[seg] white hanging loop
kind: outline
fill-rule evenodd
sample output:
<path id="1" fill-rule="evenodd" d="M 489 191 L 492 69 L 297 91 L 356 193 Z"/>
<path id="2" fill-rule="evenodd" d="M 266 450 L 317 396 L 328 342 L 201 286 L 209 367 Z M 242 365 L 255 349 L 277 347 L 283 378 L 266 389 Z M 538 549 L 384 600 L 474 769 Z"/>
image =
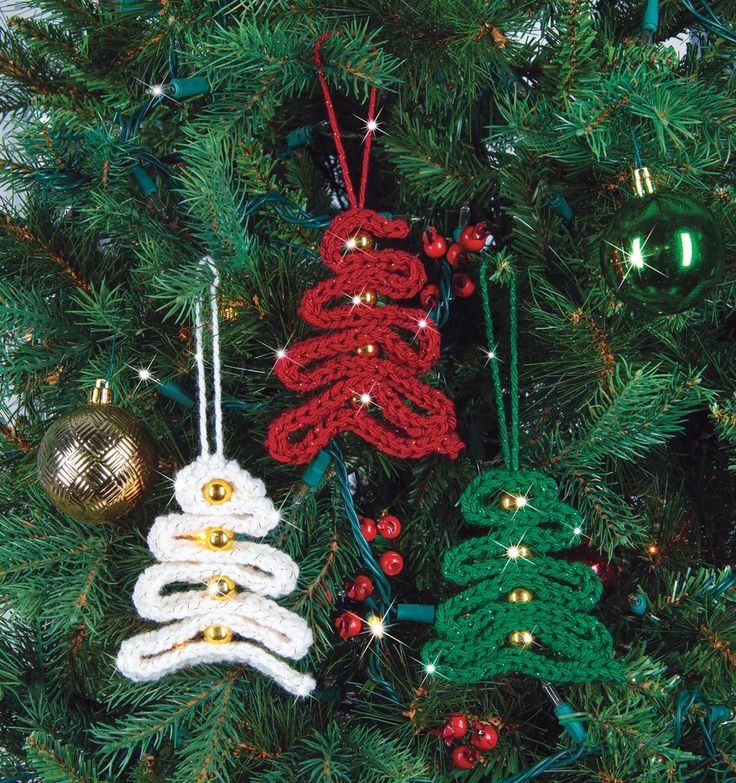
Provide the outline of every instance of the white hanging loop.
<path id="1" fill-rule="evenodd" d="M 215 443 L 215 454 L 222 458 L 224 453 L 223 432 L 222 401 L 221 366 L 219 336 L 218 293 L 220 282 L 219 273 L 211 256 L 205 256 L 200 260 L 200 264 L 208 266 L 212 274 L 212 282 L 210 286 L 211 332 L 211 343 L 213 374 L 214 401 Z M 209 455 L 207 386 L 204 359 L 204 343 L 203 310 L 201 298 L 195 302 L 195 342 L 199 411 L 200 450 L 203 456 Z"/>

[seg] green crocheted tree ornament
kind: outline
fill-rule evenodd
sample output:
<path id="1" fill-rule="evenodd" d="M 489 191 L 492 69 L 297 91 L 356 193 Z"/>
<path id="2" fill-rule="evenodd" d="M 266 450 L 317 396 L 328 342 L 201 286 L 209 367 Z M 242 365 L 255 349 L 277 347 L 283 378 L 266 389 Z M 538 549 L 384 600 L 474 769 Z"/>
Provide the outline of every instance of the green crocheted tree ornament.
<path id="1" fill-rule="evenodd" d="M 547 555 L 576 545 L 582 533 L 582 518 L 572 506 L 559 501 L 557 483 L 537 471 L 496 470 L 477 476 L 461 497 L 462 512 L 469 523 L 487 528 L 489 535 L 464 541 L 445 554 L 442 571 L 446 581 L 468 588 L 439 606 L 434 620 L 438 638 L 424 645 L 422 656 L 425 666 L 432 663 L 438 676 L 459 683 L 479 682 L 507 672 L 517 672 L 551 682 L 583 682 L 621 678 L 622 667 L 614 661 L 612 640 L 603 623 L 588 613 L 600 599 L 602 585 L 596 573 L 586 564 L 566 561 Z"/>

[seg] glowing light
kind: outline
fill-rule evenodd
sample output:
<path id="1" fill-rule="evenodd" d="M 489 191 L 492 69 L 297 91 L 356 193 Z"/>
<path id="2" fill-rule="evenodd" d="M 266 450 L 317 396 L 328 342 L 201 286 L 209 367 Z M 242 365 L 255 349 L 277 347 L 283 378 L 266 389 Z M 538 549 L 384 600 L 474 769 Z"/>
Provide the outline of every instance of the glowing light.
<path id="1" fill-rule="evenodd" d="M 370 405 L 372 401 L 372 396 L 368 393 L 363 393 L 359 395 L 360 403 L 363 405 Z"/>
<path id="2" fill-rule="evenodd" d="M 518 546 L 514 545 L 508 547 L 506 551 L 506 556 L 510 559 L 518 559 L 520 556 L 520 550 Z"/>
<path id="3" fill-rule="evenodd" d="M 641 237 L 635 237 L 633 240 L 633 244 L 632 251 L 629 256 L 628 260 L 631 266 L 641 270 L 645 265 L 642 249 L 643 251 Z"/>
<path id="4" fill-rule="evenodd" d="M 374 133 L 378 130 L 378 125 L 377 120 L 374 119 L 367 121 L 366 126 L 367 131 Z"/>
<path id="5" fill-rule="evenodd" d="M 356 237 L 352 237 L 345 241 L 345 247 L 350 250 L 355 249 L 357 245 Z"/>
<path id="6" fill-rule="evenodd" d="M 693 252 L 692 239 L 688 231 L 681 231 L 680 235 L 682 246 L 682 267 L 688 267 L 691 265 Z"/>
<path id="7" fill-rule="evenodd" d="M 581 528 L 579 527 L 575 527 L 573 531 L 574 535 L 578 536 L 582 535 L 583 532 Z"/>
<path id="8" fill-rule="evenodd" d="M 515 504 L 517 508 L 521 508 L 525 507 L 527 503 L 527 499 L 526 497 L 522 495 L 523 496 L 517 496 L 515 499 Z"/>
<path id="9" fill-rule="evenodd" d="M 286 349 L 284 348 L 278 348 L 275 353 L 277 360 L 282 360 L 286 358 Z"/>
<path id="10" fill-rule="evenodd" d="M 495 352 L 493 351 L 488 351 L 487 354 L 488 359 L 491 360 L 495 358 L 496 356 Z"/>
<path id="11" fill-rule="evenodd" d="M 142 381 L 146 381 L 150 380 L 152 376 L 150 370 L 146 368 L 142 368 L 138 370 L 138 378 Z"/>
<path id="12" fill-rule="evenodd" d="M 524 645 L 530 645 L 534 642 L 534 638 L 531 632 L 526 631 L 523 632 L 521 637 Z"/>
<path id="13" fill-rule="evenodd" d="M 352 304 L 357 306 L 362 304 L 362 300 L 360 295 L 354 295 L 351 299 Z"/>
<path id="14" fill-rule="evenodd" d="M 418 328 L 423 329 L 427 328 L 428 324 L 427 320 L 426 319 L 422 319 L 418 321 Z"/>
<path id="15" fill-rule="evenodd" d="M 372 615 L 367 619 L 367 623 L 370 632 L 376 639 L 383 639 L 385 632 L 385 627 L 381 618 L 376 615 Z"/>
<path id="16" fill-rule="evenodd" d="M 659 552 L 659 548 L 654 542 L 647 547 L 647 552 L 652 556 L 656 556 Z"/>
<path id="17" fill-rule="evenodd" d="M 153 85 L 149 88 L 149 92 L 152 96 L 157 97 L 161 97 L 164 93 L 164 89 L 162 84 L 156 84 L 158 85 Z"/>
<path id="18" fill-rule="evenodd" d="M 425 672 L 429 675 L 436 673 L 436 666 L 435 664 L 430 662 L 425 665 Z"/>

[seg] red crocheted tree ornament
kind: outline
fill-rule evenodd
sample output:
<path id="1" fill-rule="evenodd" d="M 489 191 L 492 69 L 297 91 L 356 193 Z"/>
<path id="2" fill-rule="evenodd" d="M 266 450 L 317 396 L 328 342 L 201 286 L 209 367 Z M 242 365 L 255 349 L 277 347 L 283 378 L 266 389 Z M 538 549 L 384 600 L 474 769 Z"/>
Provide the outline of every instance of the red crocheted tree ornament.
<path id="1" fill-rule="evenodd" d="M 374 306 L 355 300 L 366 291 L 379 293 L 383 300 L 406 299 L 417 295 L 426 282 L 425 270 L 417 257 L 403 250 L 353 248 L 348 240 L 364 232 L 378 239 L 402 239 L 410 230 L 405 220 L 388 218 L 366 208 L 356 207 L 343 212 L 332 221 L 321 242 L 321 260 L 337 274 L 305 292 L 299 312 L 303 319 L 313 328 L 337 330 L 329 334 L 308 339 L 282 352 L 275 365 L 276 374 L 287 388 L 301 392 L 318 392 L 308 401 L 271 422 L 266 443 L 271 455 L 279 461 L 295 464 L 309 462 L 334 436 L 351 431 L 385 453 L 402 458 L 420 458 L 435 451 L 455 458 L 464 446 L 456 432 L 454 405 L 445 395 L 420 379 L 439 358 L 440 336 L 433 322 L 423 310 L 395 304 Z"/>

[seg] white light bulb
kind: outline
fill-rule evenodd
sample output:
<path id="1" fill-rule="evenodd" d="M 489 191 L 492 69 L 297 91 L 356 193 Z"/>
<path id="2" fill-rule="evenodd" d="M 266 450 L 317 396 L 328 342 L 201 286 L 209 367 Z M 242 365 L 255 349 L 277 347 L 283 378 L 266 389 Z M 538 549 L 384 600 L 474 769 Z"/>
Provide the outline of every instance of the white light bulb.
<path id="1" fill-rule="evenodd" d="M 369 405 L 370 404 L 372 400 L 371 395 L 367 393 L 364 393 L 360 395 L 360 400 L 361 404 L 365 405 Z"/>
<path id="2" fill-rule="evenodd" d="M 518 546 L 512 545 L 507 548 L 506 552 L 506 556 L 511 559 L 518 559 L 520 556 L 520 551 Z"/>
<path id="3" fill-rule="evenodd" d="M 426 319 L 422 319 L 418 321 L 418 328 L 423 329 L 427 328 L 428 324 L 427 320 Z"/>
<path id="4" fill-rule="evenodd" d="M 151 377 L 151 373 L 149 369 L 145 368 L 141 368 L 138 372 L 138 376 L 141 381 L 148 381 Z"/>
<path id="5" fill-rule="evenodd" d="M 583 530 L 579 527 L 575 527 L 573 533 L 577 536 L 582 535 Z"/>
<path id="6" fill-rule="evenodd" d="M 359 306 L 362 302 L 360 295 L 354 295 L 351 300 L 353 305 Z"/>
<path id="7" fill-rule="evenodd" d="M 435 673 L 436 671 L 436 667 L 434 663 L 427 663 L 425 666 L 425 672 L 430 675 Z"/>
<path id="8" fill-rule="evenodd" d="M 286 349 L 284 348 L 279 348 L 276 352 L 276 358 L 280 360 L 286 358 Z"/>
<path id="9" fill-rule="evenodd" d="M 515 504 L 517 508 L 523 508 L 527 503 L 527 498 L 524 496 L 517 496 L 515 499 Z"/>
<path id="10" fill-rule="evenodd" d="M 382 639 L 385 632 L 385 628 L 382 620 L 380 617 L 373 615 L 367 621 L 369 628 L 370 632 L 374 637 L 378 639 Z"/>
<path id="11" fill-rule="evenodd" d="M 373 120 L 369 120 L 366 124 L 367 130 L 370 132 L 374 132 L 379 129 L 378 128 L 378 124 L 376 120 L 372 119 Z"/>

